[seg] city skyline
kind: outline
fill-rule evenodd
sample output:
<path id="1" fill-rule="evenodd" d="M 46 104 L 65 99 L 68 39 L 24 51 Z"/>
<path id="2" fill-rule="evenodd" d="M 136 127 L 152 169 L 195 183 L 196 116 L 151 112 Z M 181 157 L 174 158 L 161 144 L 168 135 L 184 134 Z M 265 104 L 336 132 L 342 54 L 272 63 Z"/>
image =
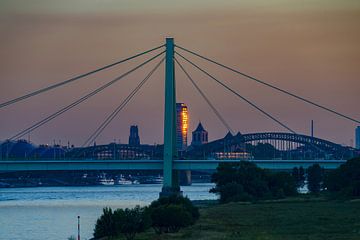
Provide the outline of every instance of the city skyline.
<path id="1" fill-rule="evenodd" d="M 358 102 L 360 49 L 358 45 L 360 33 L 357 27 L 359 4 L 354 1 L 343 3 L 320 1 L 302 3 L 278 1 L 273 6 L 260 1 L 234 1 L 221 6 L 213 0 L 202 9 L 201 3 L 190 6 L 188 1 L 178 6 L 170 6 L 163 1 L 157 1 L 151 6 L 121 1 L 117 4 L 108 2 L 107 7 L 99 7 L 94 0 L 84 9 L 65 9 L 66 4 L 42 1 L 30 6 L 19 1 L 3 1 L 0 8 L 1 16 L 0 31 L 3 37 L 0 41 L 0 51 L 3 57 L 0 63 L 0 89 L 2 102 L 81 73 L 163 43 L 165 36 L 173 36 L 177 44 L 182 45 L 286 89 L 359 119 Z M 354 135 L 355 124 L 269 90 L 247 80 L 208 65 L 204 65 L 215 75 L 231 84 L 235 88 L 286 123 L 299 133 L 310 135 L 310 120 L 315 120 L 315 136 L 342 144 L 350 145 Z M 111 89 L 31 134 L 32 141 L 39 143 L 50 143 L 55 139 L 80 145 L 125 96 L 129 88 L 133 88 L 148 70 L 132 75 Z M 79 82 L 33 98 L 29 101 L 1 109 L 0 139 L 4 140 L 105 82 L 134 66 L 129 64 Z M 96 142 L 107 143 L 120 136 L 121 142 L 126 142 L 129 125 L 140 125 L 144 143 L 162 143 L 163 131 L 163 88 L 164 70 L 162 66 L 135 99 L 105 131 Z M 243 133 L 269 131 L 285 131 L 215 85 L 191 68 L 191 73 L 235 131 Z M 210 130 L 209 140 L 221 138 L 228 132 L 188 83 L 181 71 L 176 68 L 176 79 L 178 87 L 177 101 L 186 103 L 189 108 L 189 131 L 193 130 L 200 120 Z M 168 14 L 155 14 L 160 11 L 156 7 L 167 9 Z M 245 13 L 252 8 L 252 15 Z M 134 34 L 124 35 L 125 31 Z M 189 26 L 192 21 L 197 24 Z"/>

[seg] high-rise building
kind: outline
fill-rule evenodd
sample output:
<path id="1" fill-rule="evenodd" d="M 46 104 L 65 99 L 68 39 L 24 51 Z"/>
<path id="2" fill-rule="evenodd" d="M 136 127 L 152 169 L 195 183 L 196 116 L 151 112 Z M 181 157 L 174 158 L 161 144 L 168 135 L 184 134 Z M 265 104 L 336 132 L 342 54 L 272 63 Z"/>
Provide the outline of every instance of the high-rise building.
<path id="1" fill-rule="evenodd" d="M 203 127 L 200 121 L 197 127 L 192 133 L 192 141 L 191 145 L 194 146 L 200 146 L 200 145 L 208 143 L 208 133 Z"/>
<path id="2" fill-rule="evenodd" d="M 355 139 L 356 141 L 355 148 L 360 149 L 360 126 L 358 126 L 355 131 Z"/>
<path id="3" fill-rule="evenodd" d="M 130 127 L 129 144 L 129 145 L 134 146 L 136 146 L 140 145 L 140 138 L 138 132 L 138 127 L 137 125 L 133 125 Z"/>
<path id="4" fill-rule="evenodd" d="M 188 124 L 188 109 L 185 103 L 176 103 L 176 113 L 177 117 L 176 134 L 176 146 L 178 151 L 184 151 L 187 147 Z"/>

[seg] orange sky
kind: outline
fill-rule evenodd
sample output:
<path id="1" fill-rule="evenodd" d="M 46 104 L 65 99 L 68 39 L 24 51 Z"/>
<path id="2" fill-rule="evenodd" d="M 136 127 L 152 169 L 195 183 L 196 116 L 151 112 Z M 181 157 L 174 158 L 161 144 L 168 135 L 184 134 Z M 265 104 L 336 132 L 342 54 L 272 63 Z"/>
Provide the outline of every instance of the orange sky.
<path id="1" fill-rule="evenodd" d="M 168 1 L 162 0 L 148 1 L 78 0 L 74 1 L 36 0 L 32 1 L 20 0 L 2 0 L 0 6 L 0 103 L 28 92 L 57 82 L 163 43 L 166 36 L 172 36 L 178 44 L 194 50 L 276 85 L 359 119 L 360 87 L 360 1 L 328 1 L 324 0 L 302 1 L 228 1 L 224 4 L 219 1 Z M 349 145 L 354 133 L 355 124 L 282 95 L 250 81 L 196 59 L 192 58 L 235 89 L 280 119 L 299 133 L 309 134 L 310 120 L 314 119 L 316 136 L 343 144 Z M 132 75 L 100 94 L 32 133 L 30 138 L 37 143 L 50 143 L 55 139 L 80 145 L 145 75 L 153 65 Z M 136 61 L 33 98 L 27 101 L 0 110 L 0 139 L 7 138 L 125 71 L 141 61 Z M 117 118 L 99 138 L 98 143 L 110 142 L 116 139 L 126 143 L 130 124 L 139 124 L 141 141 L 148 143 L 162 143 L 163 103 L 163 68 L 161 68 Z M 286 131 L 206 78 L 188 65 L 184 65 L 234 129 L 244 133 L 263 131 Z M 188 104 L 190 116 L 190 130 L 194 129 L 200 119 L 212 139 L 222 137 L 226 130 L 191 86 L 181 72 L 177 68 L 177 99 Z"/>

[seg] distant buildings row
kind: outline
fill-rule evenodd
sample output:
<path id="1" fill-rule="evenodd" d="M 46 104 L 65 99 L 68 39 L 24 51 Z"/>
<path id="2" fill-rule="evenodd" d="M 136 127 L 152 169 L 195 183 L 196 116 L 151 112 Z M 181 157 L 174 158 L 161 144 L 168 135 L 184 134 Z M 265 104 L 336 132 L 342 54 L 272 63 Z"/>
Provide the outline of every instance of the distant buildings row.
<path id="1" fill-rule="evenodd" d="M 183 103 L 176 103 L 177 122 L 176 129 L 176 145 L 180 157 L 184 157 L 184 155 L 195 154 L 197 151 L 204 151 L 203 147 L 207 147 L 205 152 L 215 151 L 212 156 L 219 159 L 226 158 L 240 158 L 240 155 L 248 154 L 249 149 L 245 149 L 245 144 L 231 143 L 232 140 L 237 138 L 241 140 L 242 137 L 240 133 L 235 136 L 229 133 L 223 138 L 208 144 L 208 133 L 200 121 L 196 128 L 192 133 L 192 143 L 188 146 L 188 134 L 189 118 L 187 105 Z M 0 144 L 0 158 L 31 158 L 48 159 L 55 158 L 53 159 L 64 158 L 69 153 L 78 151 L 80 153 L 75 156 L 84 156 L 89 157 L 89 152 L 83 151 L 82 148 L 66 147 L 58 145 L 51 146 L 47 145 L 36 146 L 24 140 L 20 140 L 16 142 L 10 141 L 6 141 Z M 151 145 L 141 144 L 139 133 L 139 127 L 135 125 L 130 127 L 130 131 L 128 144 L 118 144 L 118 146 L 114 142 L 108 150 L 106 147 L 100 147 L 101 151 L 91 152 L 91 154 L 102 159 L 113 158 L 117 157 L 122 158 L 146 158 L 161 158 L 162 145 Z M 355 147 L 360 150 L 360 125 L 355 129 Z M 237 149 L 224 149 L 227 145 L 235 147 Z M 222 149 L 217 149 L 220 145 Z M 200 152 L 200 156 L 205 153 Z M 119 149 L 115 149 L 116 145 Z M 236 154 L 233 156 L 228 154 Z M 247 158 L 252 156 L 246 156 Z"/>

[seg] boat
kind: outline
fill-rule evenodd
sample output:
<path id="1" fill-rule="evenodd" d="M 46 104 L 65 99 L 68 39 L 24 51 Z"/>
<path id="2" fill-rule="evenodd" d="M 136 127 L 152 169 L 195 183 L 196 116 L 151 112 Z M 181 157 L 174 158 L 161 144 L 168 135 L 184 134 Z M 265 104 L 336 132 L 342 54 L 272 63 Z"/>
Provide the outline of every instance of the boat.
<path id="1" fill-rule="evenodd" d="M 98 183 L 102 185 L 114 185 L 115 183 L 116 182 L 112 179 L 100 178 L 102 179 L 99 179 Z"/>
<path id="2" fill-rule="evenodd" d="M 117 186 L 118 185 L 129 185 L 134 183 L 130 180 L 125 179 L 127 178 L 121 177 L 116 181 Z"/>
<path id="3" fill-rule="evenodd" d="M 154 176 L 150 177 L 142 179 L 141 184 L 162 184 L 163 182 L 163 177 L 159 176 Z"/>

